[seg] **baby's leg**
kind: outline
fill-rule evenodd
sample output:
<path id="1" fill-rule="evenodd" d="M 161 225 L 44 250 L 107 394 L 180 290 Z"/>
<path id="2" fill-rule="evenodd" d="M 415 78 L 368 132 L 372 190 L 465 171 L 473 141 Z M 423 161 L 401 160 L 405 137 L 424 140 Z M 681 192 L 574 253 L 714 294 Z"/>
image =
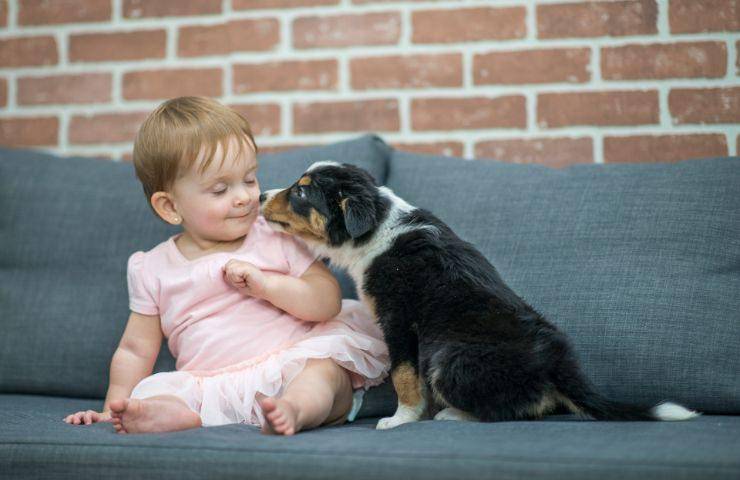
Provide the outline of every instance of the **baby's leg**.
<path id="1" fill-rule="evenodd" d="M 266 419 L 262 429 L 263 433 L 291 435 L 299 431 L 314 428 L 322 425 L 339 423 L 348 413 L 352 404 L 352 387 L 349 372 L 330 359 L 309 359 L 301 373 L 294 378 L 280 398 L 267 398 L 259 401 Z"/>
<path id="2" fill-rule="evenodd" d="M 200 416 L 191 410 L 183 400 L 173 395 L 162 395 L 139 399 L 112 400 L 110 404 L 112 420 L 115 430 L 120 433 L 168 432 L 200 427 L 201 423 Z"/>

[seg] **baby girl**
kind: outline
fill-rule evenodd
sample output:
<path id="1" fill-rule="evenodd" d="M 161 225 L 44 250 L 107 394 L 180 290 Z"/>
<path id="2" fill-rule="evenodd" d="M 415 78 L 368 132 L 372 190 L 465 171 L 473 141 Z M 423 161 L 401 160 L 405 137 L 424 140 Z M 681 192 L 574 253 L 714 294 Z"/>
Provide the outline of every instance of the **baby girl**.
<path id="1" fill-rule="evenodd" d="M 110 386 L 101 412 L 90 410 L 69 415 L 63 420 L 74 425 L 111 421 L 118 433 L 161 432 L 234 423 L 258 424 L 264 433 L 291 435 L 301 430 L 353 421 L 366 389 L 382 382 L 389 367 L 387 350 L 379 328 L 358 301 L 342 300 L 339 285 L 327 267 L 296 238 L 272 230 L 259 214 L 260 187 L 256 178 L 257 150 L 248 122 L 236 112 L 215 101 L 198 97 L 181 97 L 163 103 L 143 122 L 134 145 L 135 170 L 152 209 L 165 222 L 182 226 L 182 231 L 150 250 L 136 252 L 128 260 L 128 286 L 131 315 L 110 366 Z M 175 371 L 151 374 L 164 336 L 177 363 Z"/>

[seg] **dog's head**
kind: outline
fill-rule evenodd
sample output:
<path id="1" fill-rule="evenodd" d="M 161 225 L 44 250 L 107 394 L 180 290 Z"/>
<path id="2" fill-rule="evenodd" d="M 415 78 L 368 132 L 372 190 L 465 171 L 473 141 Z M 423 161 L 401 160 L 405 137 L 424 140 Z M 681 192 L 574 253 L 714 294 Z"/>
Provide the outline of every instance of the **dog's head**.
<path id="1" fill-rule="evenodd" d="M 315 242 L 335 247 L 339 246 L 350 240 L 360 239 L 365 236 L 370 236 L 381 220 L 382 206 L 377 183 L 367 171 L 352 165 L 333 162 L 316 162 L 289 188 L 265 191 L 260 197 L 261 213 L 273 228 L 295 235 L 311 243 Z"/>

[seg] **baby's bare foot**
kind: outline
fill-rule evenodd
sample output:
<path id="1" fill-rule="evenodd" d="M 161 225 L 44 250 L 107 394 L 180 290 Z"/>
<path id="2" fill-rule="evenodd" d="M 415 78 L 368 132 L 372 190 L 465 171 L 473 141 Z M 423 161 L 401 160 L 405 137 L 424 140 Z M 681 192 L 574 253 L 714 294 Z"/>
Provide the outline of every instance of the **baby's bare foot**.
<path id="1" fill-rule="evenodd" d="M 114 427 L 118 433 L 168 432 L 200 427 L 201 423 L 199 416 L 188 408 L 182 401 L 173 397 L 153 397 L 142 400 L 134 399 L 112 400 L 110 404 L 112 421 Z"/>
<path id="2" fill-rule="evenodd" d="M 266 421 L 262 428 L 262 433 L 269 434 L 292 435 L 298 431 L 297 420 L 298 411 L 293 405 L 286 400 L 279 398 L 266 398 L 259 401 L 265 416 Z"/>

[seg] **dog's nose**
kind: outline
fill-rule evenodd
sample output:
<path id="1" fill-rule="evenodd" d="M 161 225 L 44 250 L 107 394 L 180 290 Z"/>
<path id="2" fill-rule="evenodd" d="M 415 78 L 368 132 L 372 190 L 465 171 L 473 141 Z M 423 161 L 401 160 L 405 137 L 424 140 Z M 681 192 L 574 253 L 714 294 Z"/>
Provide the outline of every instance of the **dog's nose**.
<path id="1" fill-rule="evenodd" d="M 259 197 L 259 201 L 261 205 L 265 200 L 266 199 L 266 195 L 265 193 L 261 193 Z"/>

